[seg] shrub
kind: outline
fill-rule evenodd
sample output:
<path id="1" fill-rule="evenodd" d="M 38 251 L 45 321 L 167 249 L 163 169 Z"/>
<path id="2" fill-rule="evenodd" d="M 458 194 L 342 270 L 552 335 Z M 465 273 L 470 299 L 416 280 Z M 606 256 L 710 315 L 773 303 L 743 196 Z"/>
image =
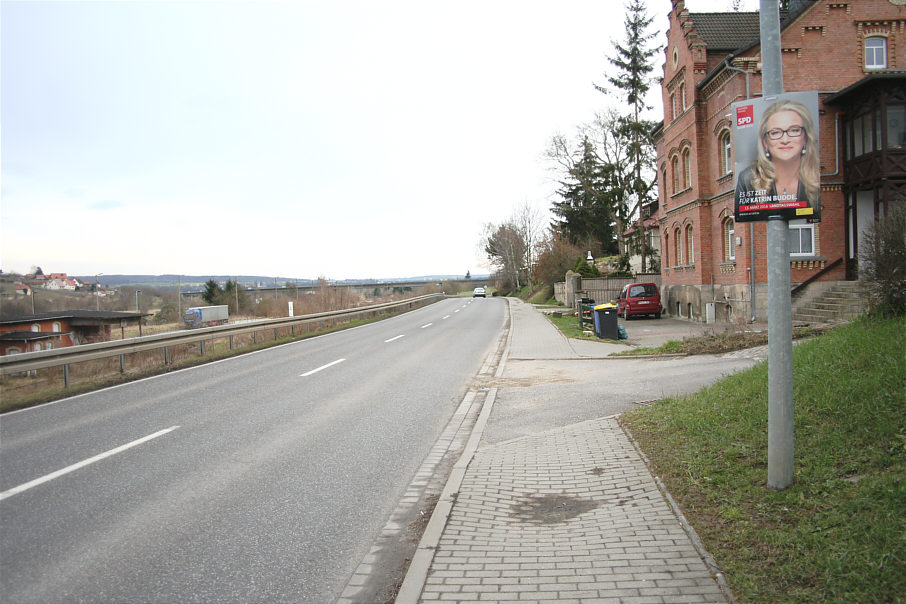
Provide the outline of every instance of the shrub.
<path id="1" fill-rule="evenodd" d="M 886 316 L 899 316 L 906 315 L 906 202 L 901 202 L 883 218 L 875 222 L 865 233 L 860 248 L 861 255 L 860 278 L 870 285 L 873 307 L 879 313 Z"/>
<path id="2" fill-rule="evenodd" d="M 600 274 L 596 266 L 587 264 L 589 263 L 583 258 L 577 259 L 577 261 L 573 270 L 577 273 L 584 277 L 598 277 Z"/>

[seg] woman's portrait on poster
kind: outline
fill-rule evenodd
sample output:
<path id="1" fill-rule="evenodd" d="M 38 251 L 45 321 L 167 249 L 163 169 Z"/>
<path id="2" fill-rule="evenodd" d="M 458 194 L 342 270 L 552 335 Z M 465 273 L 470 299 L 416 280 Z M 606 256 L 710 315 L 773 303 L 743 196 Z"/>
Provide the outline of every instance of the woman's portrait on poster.
<path id="1" fill-rule="evenodd" d="M 807 106 L 794 100 L 782 99 L 769 106 L 762 114 L 758 132 L 756 160 L 739 174 L 735 196 L 739 215 L 744 218 L 747 211 L 762 213 L 769 210 L 768 205 L 784 214 L 795 213 L 794 217 L 809 218 L 818 216 L 820 189 L 819 149 L 814 120 Z"/>

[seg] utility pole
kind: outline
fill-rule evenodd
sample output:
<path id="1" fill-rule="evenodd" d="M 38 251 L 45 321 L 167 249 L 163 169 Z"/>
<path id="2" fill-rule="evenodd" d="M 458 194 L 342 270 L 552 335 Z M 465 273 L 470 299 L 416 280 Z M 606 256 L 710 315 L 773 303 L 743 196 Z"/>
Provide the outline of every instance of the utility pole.
<path id="1" fill-rule="evenodd" d="M 789 229 L 784 216 L 770 216 L 767 222 L 768 271 L 769 391 L 768 430 L 768 486 L 782 491 L 792 484 L 794 476 L 794 436 L 791 292 L 790 288 Z M 784 93 L 780 39 L 779 0 L 760 0 L 760 26 L 762 65 L 762 86 L 764 99 Z"/>

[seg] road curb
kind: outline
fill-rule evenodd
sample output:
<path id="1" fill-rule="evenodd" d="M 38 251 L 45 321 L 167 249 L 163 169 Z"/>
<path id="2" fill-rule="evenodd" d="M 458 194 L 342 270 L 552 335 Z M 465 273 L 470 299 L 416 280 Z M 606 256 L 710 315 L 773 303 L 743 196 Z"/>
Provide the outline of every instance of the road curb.
<path id="1" fill-rule="evenodd" d="M 477 450 L 496 398 L 497 387 L 487 388 L 487 395 L 478 418 L 461 456 L 454 466 L 424 532 L 396 598 L 396 604 L 416 604 L 421 596 L 436 551 L 452 511 L 467 470 Z M 506 344 L 494 373 L 494 377 L 500 377 L 504 370 L 509 351 L 513 331 L 510 317 L 509 300 L 507 300 L 507 322 L 509 326 Z"/>

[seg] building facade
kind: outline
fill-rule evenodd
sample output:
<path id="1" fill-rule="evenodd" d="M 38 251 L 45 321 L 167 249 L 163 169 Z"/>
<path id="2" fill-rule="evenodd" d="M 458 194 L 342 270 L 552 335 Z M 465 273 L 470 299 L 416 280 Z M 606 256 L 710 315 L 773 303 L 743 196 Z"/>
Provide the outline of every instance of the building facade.
<path id="1" fill-rule="evenodd" d="M 734 223 L 735 160 L 732 133 L 732 103 L 762 96 L 759 16 L 758 12 L 688 13 L 683 0 L 672 0 L 662 84 L 665 121 L 654 131 L 657 154 L 659 205 L 656 217 L 659 226 L 664 307 L 670 315 L 703 320 L 708 308 L 718 321 L 767 320 L 767 275 L 766 222 Z M 906 0 L 789 0 L 781 14 L 781 43 L 784 92 L 818 91 L 821 187 L 821 223 L 790 220 L 791 282 L 815 293 L 833 282 L 858 279 L 858 252 L 861 233 L 894 205 L 906 202 Z"/>
<path id="2" fill-rule="evenodd" d="M 139 322 L 144 315 L 139 313 L 103 311 L 73 310 L 71 311 L 58 311 L 27 315 L 0 317 L 0 355 L 25 353 L 111 340 L 115 328 Z"/>

